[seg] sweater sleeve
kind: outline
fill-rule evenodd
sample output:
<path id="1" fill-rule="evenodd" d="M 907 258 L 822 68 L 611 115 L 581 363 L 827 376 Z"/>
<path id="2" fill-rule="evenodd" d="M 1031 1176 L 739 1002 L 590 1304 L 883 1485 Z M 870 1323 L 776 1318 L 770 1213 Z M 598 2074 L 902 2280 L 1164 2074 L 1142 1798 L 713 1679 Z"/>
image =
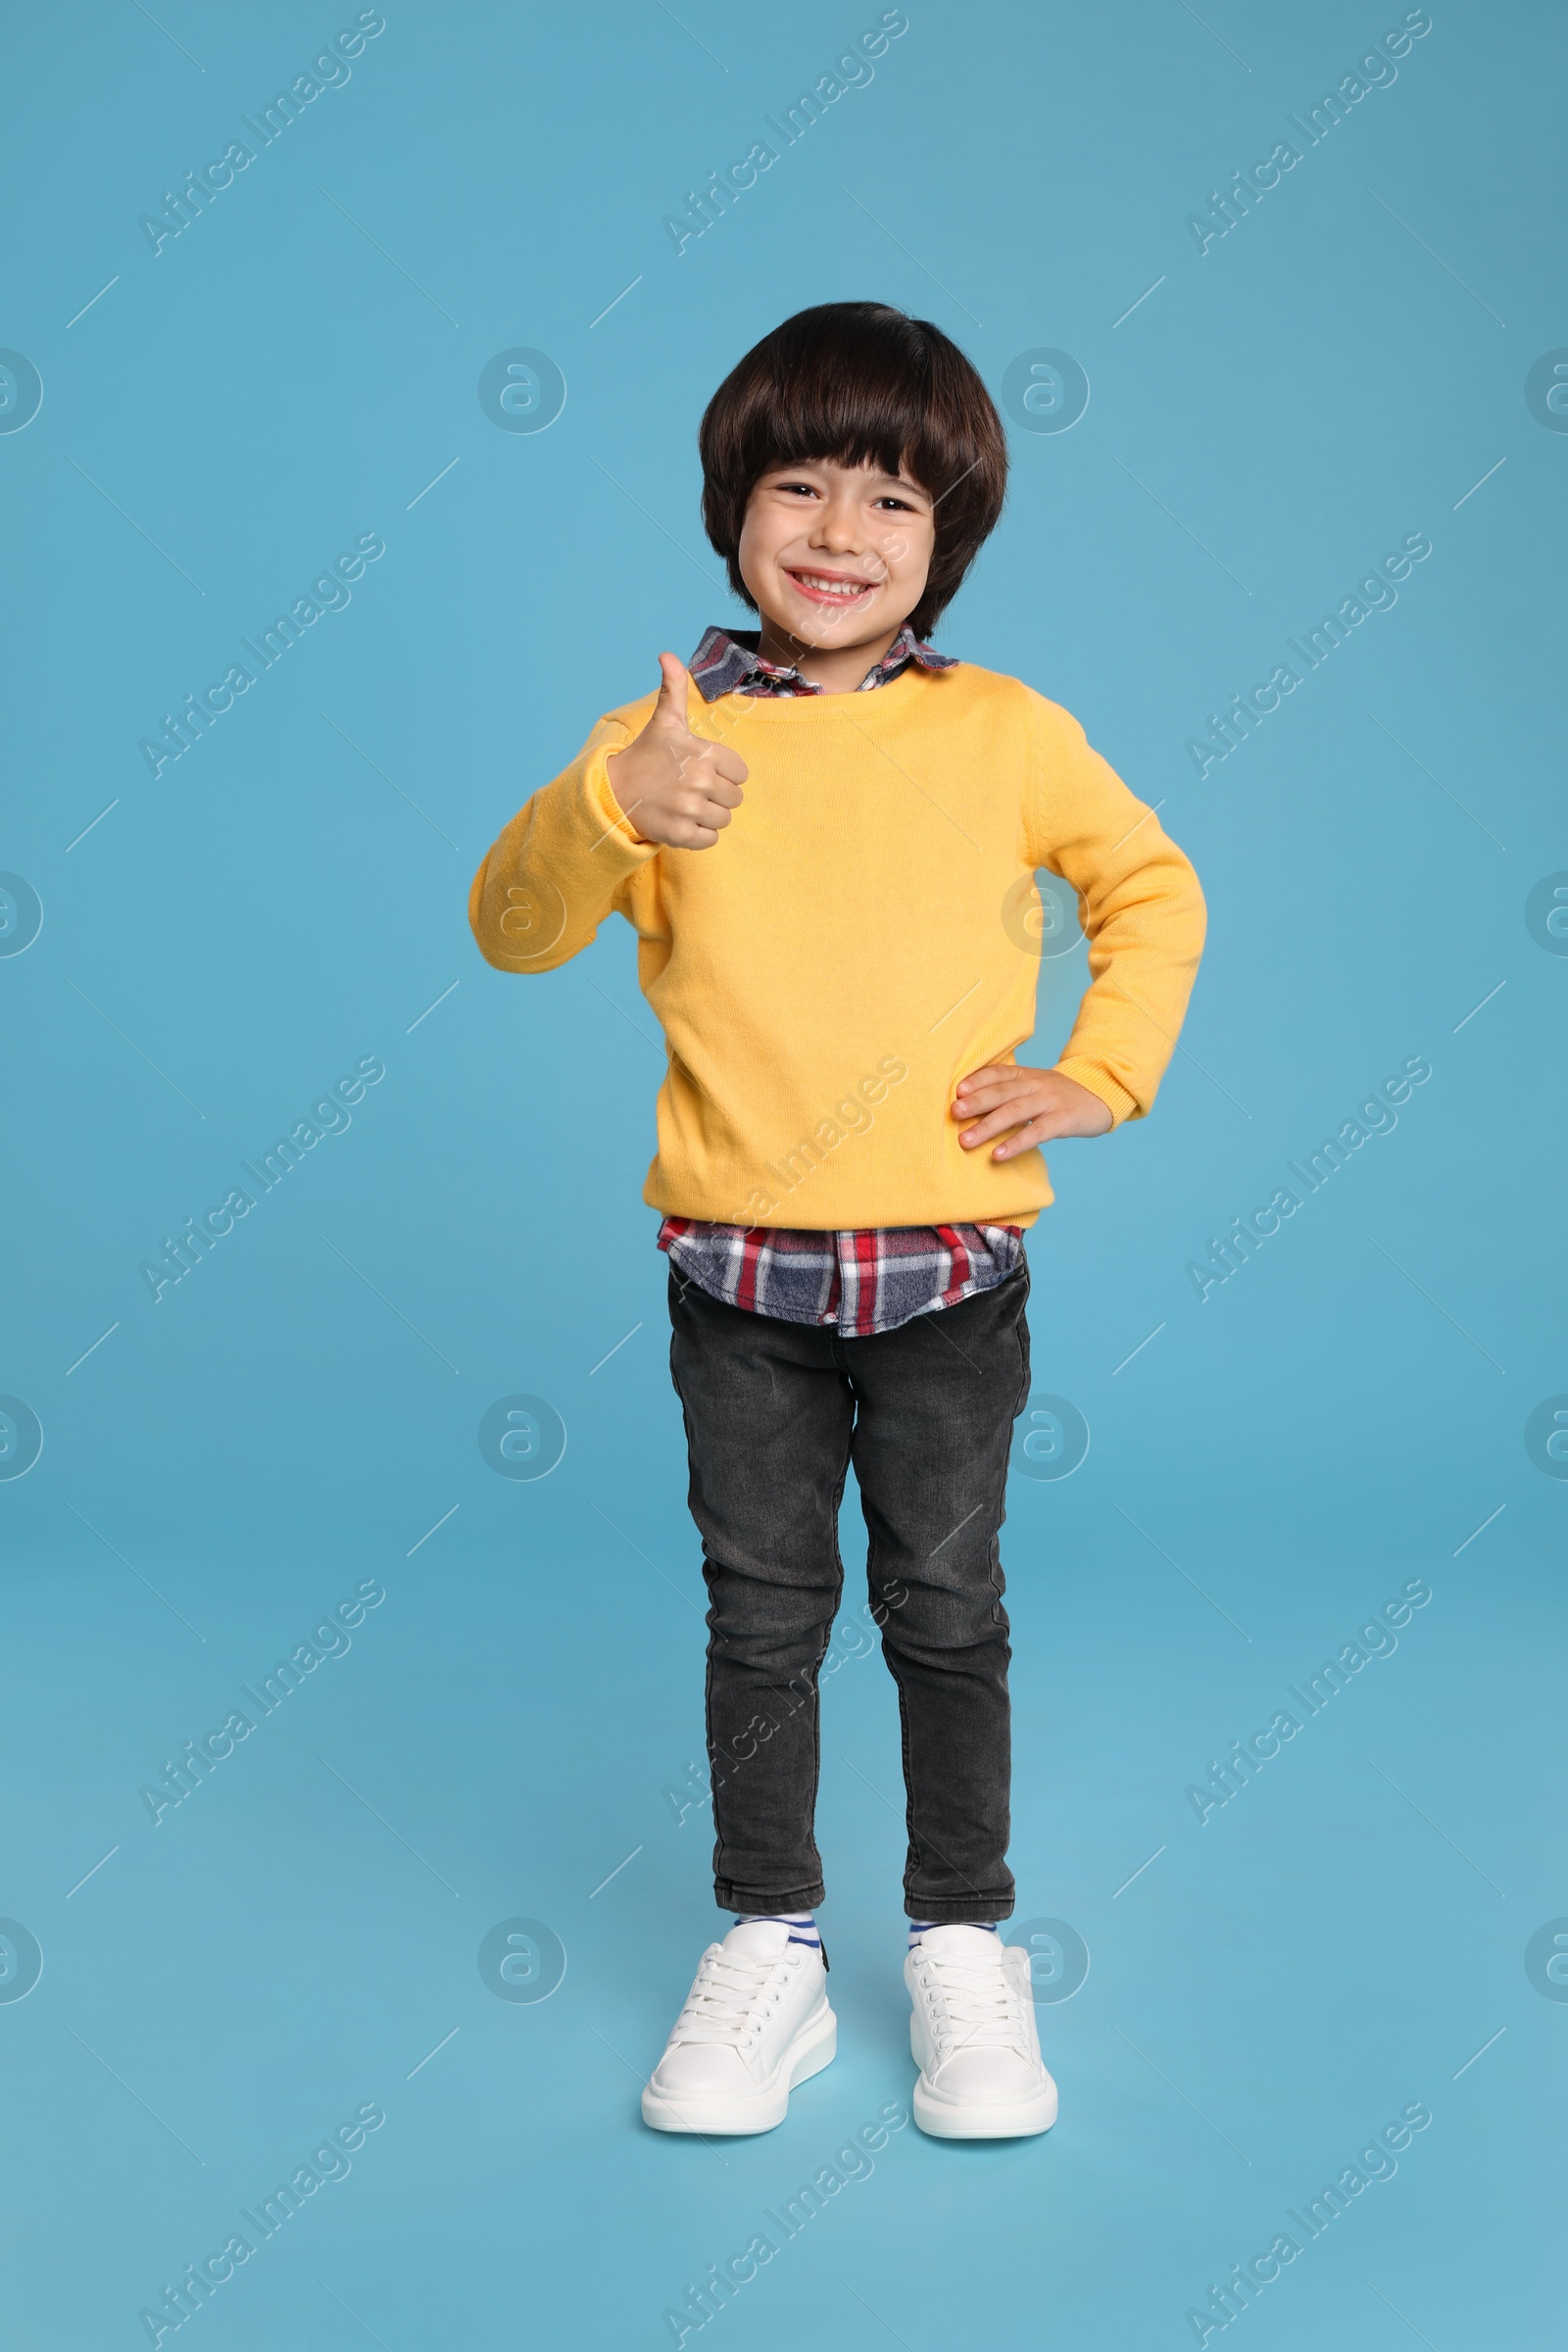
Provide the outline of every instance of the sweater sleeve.
<path id="1" fill-rule="evenodd" d="M 1116 1123 L 1148 1112 L 1175 1047 L 1200 956 L 1205 925 L 1204 900 L 1192 864 L 1101 755 L 1089 747 L 1082 725 L 1060 707 L 1033 693 L 1032 782 L 1025 813 L 1025 855 L 1030 864 L 1056 873 L 1076 891 L 1087 944 L 1091 983 L 1056 1067 L 1106 1102 Z"/>
<path id="2" fill-rule="evenodd" d="M 558 968 L 592 941 L 603 918 L 614 908 L 626 911 L 625 890 L 633 875 L 659 853 L 657 844 L 640 840 L 614 800 L 608 778 L 607 760 L 631 742 L 631 731 L 618 717 L 601 717 L 580 754 L 557 779 L 534 794 L 501 833 L 475 874 L 467 901 L 470 924 L 484 958 L 500 969 L 520 973 Z"/>

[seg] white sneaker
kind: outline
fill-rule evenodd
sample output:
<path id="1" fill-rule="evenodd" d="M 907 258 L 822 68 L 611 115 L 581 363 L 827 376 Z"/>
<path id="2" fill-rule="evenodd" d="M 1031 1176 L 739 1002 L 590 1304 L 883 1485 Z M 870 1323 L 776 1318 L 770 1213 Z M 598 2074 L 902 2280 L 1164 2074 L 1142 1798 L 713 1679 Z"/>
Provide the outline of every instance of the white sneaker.
<path id="1" fill-rule="evenodd" d="M 1050 2129 L 1057 2117 L 1057 2088 L 1042 2061 L 1032 2000 L 1029 1954 L 1021 1947 L 1004 1945 L 999 1933 L 957 1924 L 930 1929 L 908 1952 L 904 1973 L 912 2003 L 910 2049 L 920 2071 L 911 2101 L 914 2121 L 927 2134 L 954 2138 L 1032 2135 Z"/>
<path id="2" fill-rule="evenodd" d="M 792 1941 L 783 1922 L 760 1921 L 738 1925 L 704 1953 L 690 1992 L 642 2099 L 643 2121 L 656 2130 L 712 2134 L 761 2132 L 785 2120 L 791 2087 L 827 2067 L 836 2053 L 836 2018 L 827 2001 L 824 1959 L 818 1949 Z"/>

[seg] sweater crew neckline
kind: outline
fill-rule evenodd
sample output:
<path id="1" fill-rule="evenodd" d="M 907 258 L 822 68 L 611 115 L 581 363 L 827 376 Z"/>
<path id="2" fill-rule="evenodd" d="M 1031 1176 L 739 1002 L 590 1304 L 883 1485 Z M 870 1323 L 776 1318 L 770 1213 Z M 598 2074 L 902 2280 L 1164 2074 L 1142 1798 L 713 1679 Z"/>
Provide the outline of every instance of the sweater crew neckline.
<path id="1" fill-rule="evenodd" d="M 692 713 L 694 719 L 711 715 L 716 725 L 722 711 L 725 732 L 743 719 L 761 725 L 801 726 L 824 723 L 843 717 L 861 727 L 873 713 L 899 708 L 923 691 L 943 691 L 948 672 L 927 672 L 911 662 L 899 675 L 869 693 L 851 690 L 841 694 L 725 696 Z"/>

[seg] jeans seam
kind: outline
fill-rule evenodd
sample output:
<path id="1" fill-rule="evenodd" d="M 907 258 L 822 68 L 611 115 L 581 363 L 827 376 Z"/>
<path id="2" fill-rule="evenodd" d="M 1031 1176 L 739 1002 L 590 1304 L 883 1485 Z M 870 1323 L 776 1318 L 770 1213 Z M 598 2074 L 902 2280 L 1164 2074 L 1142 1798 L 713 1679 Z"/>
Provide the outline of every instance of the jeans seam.
<path id="1" fill-rule="evenodd" d="M 905 1877 L 905 1890 L 906 1903 L 914 1901 L 911 1883 L 918 1874 L 924 1860 L 923 1848 L 917 1838 L 914 1820 L 912 1787 L 909 1770 L 909 1744 L 906 1706 L 903 1681 L 895 1677 L 898 1695 L 901 1731 L 901 1763 L 906 1788 L 906 1859 Z"/>
<path id="2" fill-rule="evenodd" d="M 814 1848 L 814 1819 L 820 1788 L 820 1758 L 821 1713 L 820 1669 L 831 1642 L 832 1634 L 843 1598 L 844 1569 L 839 1539 L 839 1513 L 851 1459 L 851 1441 L 847 1440 L 844 1459 L 832 1499 L 830 1513 L 835 1578 L 831 1610 L 824 1629 L 822 1642 L 812 1669 L 812 1779 L 809 1807 L 811 1842 Z M 816 1857 L 820 1868 L 820 1852 Z"/>
<path id="3" fill-rule="evenodd" d="M 710 1624 L 705 1655 L 704 1697 L 705 1729 L 705 1750 L 708 1757 L 714 1831 L 714 1843 L 711 1864 L 716 1889 L 720 1881 L 729 1884 L 720 1804 L 720 1776 L 716 1766 L 720 1760 L 709 1729 L 712 1713 L 713 1653 L 716 1630 Z M 683 1429 L 686 1437 L 689 1468 L 693 1461 L 695 1433 L 690 1412 L 675 1367 L 677 1334 L 672 1328 L 670 1343 L 670 1375 L 673 1388 L 682 1408 Z M 707 1545 L 699 1534 L 704 1555 L 704 1581 L 710 1611 L 714 1604 L 714 1596 L 707 1576 Z M 675 1268 L 670 1268 L 671 1287 L 675 1284 Z M 684 1305 L 684 1287 L 679 1298 Z"/>

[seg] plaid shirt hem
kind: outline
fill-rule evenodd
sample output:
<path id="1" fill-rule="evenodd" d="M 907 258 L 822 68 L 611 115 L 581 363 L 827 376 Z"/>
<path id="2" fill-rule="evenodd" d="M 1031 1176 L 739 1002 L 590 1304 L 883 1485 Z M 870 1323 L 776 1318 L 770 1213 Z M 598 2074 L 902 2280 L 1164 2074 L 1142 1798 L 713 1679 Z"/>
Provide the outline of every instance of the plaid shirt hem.
<path id="1" fill-rule="evenodd" d="M 790 1322 L 834 1327 L 842 1337 L 872 1337 L 998 1285 L 1023 1261 L 1022 1229 L 1011 1226 L 967 1225 L 837 1231 L 743 1228 L 667 1216 L 661 1227 L 658 1245 L 680 1270 L 710 1295 L 734 1306 Z"/>

